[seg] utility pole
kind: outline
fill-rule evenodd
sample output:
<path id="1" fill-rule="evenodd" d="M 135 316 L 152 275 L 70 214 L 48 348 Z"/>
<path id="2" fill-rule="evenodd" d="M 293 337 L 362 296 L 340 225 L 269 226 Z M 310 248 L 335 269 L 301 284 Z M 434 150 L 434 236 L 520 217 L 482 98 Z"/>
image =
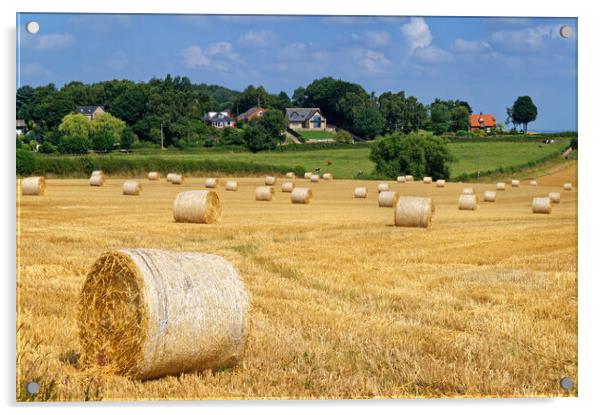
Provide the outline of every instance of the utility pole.
<path id="1" fill-rule="evenodd" d="M 164 141 L 163 128 L 163 124 L 162 122 L 160 127 L 161 135 L 161 148 L 162 150 L 166 149 L 164 147 Z"/>

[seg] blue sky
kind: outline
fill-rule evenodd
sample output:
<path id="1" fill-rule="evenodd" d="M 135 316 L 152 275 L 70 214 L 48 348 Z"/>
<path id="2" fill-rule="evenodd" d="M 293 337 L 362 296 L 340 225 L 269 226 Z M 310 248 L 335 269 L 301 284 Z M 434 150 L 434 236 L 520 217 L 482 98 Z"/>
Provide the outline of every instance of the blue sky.
<path id="1" fill-rule="evenodd" d="M 141 82 L 167 74 L 188 76 L 193 82 L 213 83 L 240 90 L 250 84 L 263 85 L 271 92 L 286 91 L 290 96 L 296 87 L 303 86 L 320 77 L 329 76 L 359 83 L 369 92 L 397 91 L 403 90 L 427 105 L 435 98 L 467 100 L 475 112 L 493 113 L 501 123 L 505 118 L 505 109 L 520 95 L 530 95 L 539 109 L 538 119 L 529 128 L 535 130 L 577 130 L 577 19 L 570 18 L 358 17 L 284 16 L 130 15 L 60 14 L 27 14 L 18 15 L 18 84 L 36 86 L 53 82 L 58 86 L 73 80 L 88 82 L 126 78 Z M 24 24 L 32 19 L 40 23 L 40 31 L 35 35 L 27 34 Z M 562 24 L 573 27 L 574 36 L 567 39 L 558 35 Z"/>

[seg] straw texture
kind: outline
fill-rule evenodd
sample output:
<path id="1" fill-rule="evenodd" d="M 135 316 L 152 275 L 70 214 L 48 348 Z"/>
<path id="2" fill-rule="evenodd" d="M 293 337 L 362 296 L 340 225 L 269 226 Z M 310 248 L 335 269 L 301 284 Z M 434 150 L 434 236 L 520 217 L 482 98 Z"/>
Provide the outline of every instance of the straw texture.
<path id="1" fill-rule="evenodd" d="M 498 182 L 496 185 L 496 190 L 501 191 L 505 191 L 506 187 L 506 183 L 502 182 Z"/>
<path id="2" fill-rule="evenodd" d="M 476 195 L 472 194 L 464 194 L 459 197 L 458 206 L 459 210 L 477 210 L 478 206 L 478 198 Z"/>
<path id="3" fill-rule="evenodd" d="M 205 182 L 205 187 L 208 188 L 216 188 L 218 184 L 218 179 L 214 178 L 207 178 Z"/>
<path id="4" fill-rule="evenodd" d="M 35 195 L 40 196 L 44 194 L 46 185 L 44 177 L 40 176 L 34 177 L 28 177 L 21 180 L 21 195 Z"/>
<path id="5" fill-rule="evenodd" d="M 265 185 L 270 186 L 274 185 L 276 182 L 276 178 L 273 176 L 266 176 L 265 179 Z"/>
<path id="6" fill-rule="evenodd" d="M 405 176 L 406 182 L 413 182 L 414 180 L 413 176 L 411 175 L 407 175 Z"/>
<path id="7" fill-rule="evenodd" d="M 365 187 L 356 187 L 354 191 L 354 198 L 366 198 L 367 196 L 367 188 Z"/>
<path id="8" fill-rule="evenodd" d="M 441 188 L 445 187 L 446 181 L 442 179 L 440 179 L 436 181 L 436 186 L 440 188 Z"/>
<path id="9" fill-rule="evenodd" d="M 533 198 L 532 207 L 532 212 L 535 213 L 550 214 L 552 210 L 552 206 L 551 201 L 549 197 L 535 197 L 537 198 Z"/>
<path id="10" fill-rule="evenodd" d="M 312 173 L 310 172 L 305 172 L 304 174 L 304 178 L 306 179 L 310 179 L 312 175 Z"/>
<path id="11" fill-rule="evenodd" d="M 311 189 L 302 187 L 294 188 L 291 194 L 291 202 L 297 204 L 307 204 L 311 202 L 313 195 Z"/>
<path id="12" fill-rule="evenodd" d="M 91 176 L 97 175 L 104 176 L 105 176 L 105 174 L 103 170 L 94 170 L 93 172 L 92 170 Z"/>
<path id="13" fill-rule="evenodd" d="M 399 197 L 395 206 L 394 217 L 394 223 L 396 226 L 411 227 L 417 227 L 430 228 L 432 223 L 432 217 L 435 209 L 431 198 L 415 197 Z"/>
<path id="14" fill-rule="evenodd" d="M 377 186 L 378 193 L 385 191 L 389 191 L 389 184 L 387 183 L 379 183 L 378 188 Z"/>
<path id="15" fill-rule="evenodd" d="M 379 207 L 393 207 L 396 205 L 398 198 L 399 197 L 397 192 L 393 191 L 384 191 L 379 193 L 378 197 L 378 201 Z"/>
<path id="16" fill-rule="evenodd" d="M 514 187 L 519 187 L 520 185 L 520 181 L 515 179 L 511 181 L 511 186 Z"/>
<path id="17" fill-rule="evenodd" d="M 320 176 L 316 174 L 312 174 L 310 178 L 310 181 L 314 183 L 315 183 L 319 182 Z"/>
<path id="18" fill-rule="evenodd" d="M 398 176 L 397 178 L 397 182 L 400 183 L 405 183 L 406 181 L 406 177 L 404 176 Z"/>
<path id="19" fill-rule="evenodd" d="M 172 181 L 173 177 L 177 175 L 177 173 L 168 173 L 166 177 L 167 182 L 171 182 Z"/>
<path id="20" fill-rule="evenodd" d="M 484 199 L 483 197 L 484 202 L 495 202 L 496 200 L 496 196 L 497 196 L 495 191 L 485 191 L 484 194 Z"/>
<path id="21" fill-rule="evenodd" d="M 259 186 L 258 188 L 257 186 L 255 193 L 255 197 L 256 201 L 271 201 L 273 197 L 273 188 L 269 186 Z"/>
<path id="22" fill-rule="evenodd" d="M 536 187 L 537 186 L 537 182 L 536 180 L 532 180 L 529 182 L 530 186 Z"/>
<path id="23" fill-rule="evenodd" d="M 216 192 L 211 190 L 197 190 L 195 191 L 188 191 L 179 193 L 175 200 L 173 210 L 173 215 L 176 222 L 213 224 L 217 222 L 221 215 L 221 202 Z"/>
<path id="24" fill-rule="evenodd" d="M 466 187 L 468 188 L 463 188 L 462 193 L 464 195 L 474 195 L 474 189 L 471 187 Z"/>
<path id="25" fill-rule="evenodd" d="M 291 181 L 285 181 L 287 182 L 283 182 L 281 186 L 281 191 L 284 192 L 292 192 L 295 187 L 295 184 Z"/>
<path id="26" fill-rule="evenodd" d="M 286 178 L 291 179 L 295 179 L 296 176 L 295 176 L 294 172 L 287 172 L 285 176 Z"/>
<path id="27" fill-rule="evenodd" d="M 551 202 L 554 203 L 560 203 L 560 193 L 558 192 L 550 192 L 548 196 Z"/>
<path id="28" fill-rule="evenodd" d="M 564 183 L 563 188 L 566 191 L 571 191 L 572 189 L 572 183 Z"/>
<path id="29" fill-rule="evenodd" d="M 333 178 L 332 174 L 330 173 L 324 173 L 322 177 L 325 180 L 332 180 Z"/>
<path id="30" fill-rule="evenodd" d="M 181 174 L 174 174 L 171 178 L 170 182 L 177 185 L 182 184 L 184 181 L 184 176 Z"/>
<path id="31" fill-rule="evenodd" d="M 153 171 L 154 172 L 149 172 L 147 176 L 148 178 L 148 180 L 159 180 L 160 176 L 159 172 Z"/>
<path id="32" fill-rule="evenodd" d="M 134 180 L 129 180 L 124 182 L 122 189 L 123 195 L 131 195 L 135 196 L 139 195 L 142 189 L 142 188 L 141 184 Z"/>
<path id="33" fill-rule="evenodd" d="M 103 175 L 97 174 L 93 174 L 90 178 L 89 180 L 90 186 L 97 186 L 99 187 L 104 185 L 105 181 L 105 176 Z"/>
<path id="34" fill-rule="evenodd" d="M 431 184 L 432 182 L 432 177 L 423 177 L 423 183 L 426 184 Z"/>
<path id="35" fill-rule="evenodd" d="M 230 180 L 226 182 L 226 184 L 225 189 L 228 191 L 237 191 L 238 187 L 238 182 L 235 180 Z"/>
<path id="36" fill-rule="evenodd" d="M 142 380 L 182 373 L 235 366 L 242 358 L 250 328 L 249 297 L 234 267 L 223 258 L 212 254 L 164 251 L 153 249 L 123 249 L 103 253 L 95 262 L 88 273 L 79 298 L 78 324 L 83 366 L 102 366 L 103 371 Z"/>

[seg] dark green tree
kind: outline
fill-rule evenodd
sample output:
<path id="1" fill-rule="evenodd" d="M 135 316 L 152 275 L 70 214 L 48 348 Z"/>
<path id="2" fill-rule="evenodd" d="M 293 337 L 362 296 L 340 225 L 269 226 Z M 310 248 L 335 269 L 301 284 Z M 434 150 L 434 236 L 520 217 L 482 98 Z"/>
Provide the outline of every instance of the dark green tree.
<path id="1" fill-rule="evenodd" d="M 277 140 L 273 137 L 270 134 L 262 125 L 258 124 L 254 124 L 249 126 L 248 126 L 244 133 L 243 139 L 247 148 L 252 152 L 256 152 L 264 150 L 268 150 L 276 148 Z"/>
<path id="2" fill-rule="evenodd" d="M 512 121 L 515 125 L 520 124 L 523 126 L 523 130 L 526 135 L 527 133 L 528 122 L 529 123 L 536 120 L 538 113 L 537 109 L 530 96 L 519 96 L 512 106 L 511 108 L 510 115 Z"/>
<path id="3" fill-rule="evenodd" d="M 111 131 L 104 129 L 100 129 L 92 134 L 91 139 L 91 143 L 92 149 L 98 152 L 108 152 L 112 151 L 115 143 L 114 135 Z"/>
<path id="4" fill-rule="evenodd" d="M 90 147 L 90 141 L 87 137 L 75 135 L 70 136 L 62 136 L 60 140 L 58 148 L 61 153 L 74 154 L 85 154 L 89 151 Z"/>
<path id="5" fill-rule="evenodd" d="M 468 110 L 465 106 L 461 105 L 456 105 L 451 111 L 451 115 L 450 130 L 454 132 L 461 130 L 468 130 L 470 127 L 470 114 Z"/>
<path id="6" fill-rule="evenodd" d="M 266 110 L 263 115 L 258 119 L 257 124 L 264 128 L 269 135 L 278 143 L 283 141 L 284 138 L 283 133 L 286 127 L 286 124 L 282 112 L 275 110 Z"/>
<path id="7" fill-rule="evenodd" d="M 146 102 L 146 96 L 142 90 L 142 88 L 135 87 L 127 90 L 124 93 L 116 97 L 111 106 L 111 114 L 126 122 L 130 126 L 132 126 L 142 118 L 145 112 L 147 103 Z"/>
<path id="8" fill-rule="evenodd" d="M 126 150 L 130 150 L 134 141 L 135 136 L 133 131 L 130 127 L 126 127 L 122 130 L 121 134 L 120 143 L 121 148 Z"/>
<path id="9" fill-rule="evenodd" d="M 440 135 L 449 130 L 451 118 L 451 113 L 447 105 L 443 103 L 436 103 L 431 106 L 431 123 L 432 129 L 435 134 Z"/>

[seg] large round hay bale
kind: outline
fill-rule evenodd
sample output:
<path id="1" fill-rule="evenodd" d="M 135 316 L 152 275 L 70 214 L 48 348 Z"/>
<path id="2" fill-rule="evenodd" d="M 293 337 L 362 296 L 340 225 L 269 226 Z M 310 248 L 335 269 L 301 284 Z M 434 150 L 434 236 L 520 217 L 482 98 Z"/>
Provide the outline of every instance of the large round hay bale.
<path id="1" fill-rule="evenodd" d="M 411 227 L 417 227 L 430 228 L 432 221 L 432 216 L 434 212 L 434 205 L 431 198 L 417 197 L 399 197 L 395 205 L 394 218 L 394 223 L 396 226 Z"/>
<path id="2" fill-rule="evenodd" d="M 238 187 L 238 182 L 235 180 L 229 180 L 228 182 L 227 180 L 225 187 L 226 191 L 237 191 Z"/>
<path id="3" fill-rule="evenodd" d="M 212 224 L 218 222 L 220 218 L 222 209 L 220 200 L 217 193 L 211 190 L 196 190 L 182 192 L 178 194 L 175 200 L 173 208 L 173 214 L 175 222 Z"/>
<path id="4" fill-rule="evenodd" d="M 406 181 L 406 177 L 404 176 L 398 176 L 397 178 L 397 182 L 400 183 L 405 183 Z"/>
<path id="5" fill-rule="evenodd" d="M 94 170 L 93 172 L 92 170 L 91 176 L 97 175 L 104 176 L 105 176 L 105 174 L 103 170 Z"/>
<path id="6" fill-rule="evenodd" d="M 530 180 L 529 185 L 535 187 L 537 186 L 537 181 L 535 180 Z"/>
<path id="7" fill-rule="evenodd" d="M 571 191 L 572 189 L 572 183 L 568 182 L 569 183 L 564 183 L 563 188 L 566 191 Z"/>
<path id="8" fill-rule="evenodd" d="M 136 196 L 140 194 L 142 187 L 140 183 L 139 183 L 135 180 L 128 180 L 123 183 L 123 187 L 122 189 L 123 195 L 132 195 Z"/>
<path id="9" fill-rule="evenodd" d="M 166 181 L 169 182 L 171 182 L 173 178 L 173 177 L 177 175 L 177 173 L 168 173 L 166 177 Z"/>
<path id="10" fill-rule="evenodd" d="M 104 185 L 105 181 L 105 176 L 103 175 L 98 174 L 94 174 L 90 177 L 89 182 L 90 186 L 95 186 L 99 187 Z"/>
<path id="11" fill-rule="evenodd" d="M 330 173 L 324 173 L 322 176 L 323 179 L 326 180 L 332 180 L 333 178 L 332 174 Z"/>
<path id="12" fill-rule="evenodd" d="M 431 184 L 432 182 L 432 177 L 431 177 L 425 176 L 427 177 L 423 177 L 423 183 L 426 184 Z"/>
<path id="13" fill-rule="evenodd" d="M 462 194 L 459 198 L 458 206 L 459 210 L 477 210 L 478 206 L 478 198 L 476 195 L 472 194 Z"/>
<path id="14" fill-rule="evenodd" d="M 549 197 L 535 197 L 534 199 L 533 197 L 532 208 L 532 212 L 535 213 L 550 214 L 552 210 L 552 206 L 551 201 Z"/>
<path id="15" fill-rule="evenodd" d="M 495 202 L 496 200 L 496 192 L 494 191 L 485 191 L 484 194 L 484 199 L 483 197 L 484 202 Z"/>
<path id="16" fill-rule="evenodd" d="M 414 180 L 413 176 L 411 175 L 407 175 L 405 176 L 406 182 L 413 182 Z"/>
<path id="17" fill-rule="evenodd" d="M 310 180 L 312 183 L 316 183 L 319 182 L 320 176 L 317 174 L 312 174 L 310 178 Z"/>
<path id="18" fill-rule="evenodd" d="M 378 193 L 385 191 L 389 191 L 389 184 L 387 183 L 379 183 L 377 189 Z"/>
<path id="19" fill-rule="evenodd" d="M 379 207 L 393 207 L 395 206 L 399 196 L 397 192 L 393 191 L 384 191 L 379 193 L 378 198 L 378 203 Z"/>
<path id="20" fill-rule="evenodd" d="M 511 182 L 511 186 L 514 187 L 519 187 L 520 185 L 520 180 L 514 179 Z"/>
<path id="21" fill-rule="evenodd" d="M 148 180 L 158 180 L 160 177 L 160 173 L 155 171 L 151 171 L 153 172 L 149 172 L 147 176 Z"/>
<path id="22" fill-rule="evenodd" d="M 445 187 L 446 181 L 444 179 L 440 179 L 436 181 L 436 187 L 442 188 Z"/>
<path id="23" fill-rule="evenodd" d="M 276 182 L 276 178 L 273 176 L 266 176 L 265 179 L 265 185 L 270 186 L 274 185 Z"/>
<path id="24" fill-rule="evenodd" d="M 44 194 L 46 185 L 45 182 L 45 178 L 41 176 L 34 177 L 28 177 L 21 180 L 21 195 L 33 195 L 40 196 Z"/>
<path id="25" fill-rule="evenodd" d="M 554 203 L 560 203 L 560 193 L 558 192 L 550 192 L 548 196 L 549 197 L 551 202 Z"/>
<path id="26" fill-rule="evenodd" d="M 297 204 L 307 204 L 311 202 L 313 195 L 311 189 L 302 187 L 298 187 L 293 189 L 291 193 L 291 202 Z"/>
<path id="27" fill-rule="evenodd" d="M 304 179 L 309 179 L 307 180 L 311 179 L 312 173 L 310 172 L 305 172 L 304 175 Z"/>
<path id="28" fill-rule="evenodd" d="M 354 198 L 366 198 L 367 196 L 367 188 L 365 187 L 356 187 L 354 191 Z"/>
<path id="29" fill-rule="evenodd" d="M 184 176 L 181 174 L 173 174 L 170 181 L 172 184 L 179 185 L 183 183 L 184 181 Z"/>
<path id="30" fill-rule="evenodd" d="M 234 267 L 223 258 L 212 254 L 189 252 L 175 252 L 152 249 L 124 249 L 103 253 L 92 266 L 87 275 L 79 299 L 78 322 L 82 367 L 103 366 L 104 371 L 143 380 L 182 373 L 235 366 L 242 358 L 250 328 L 249 297 Z"/>
<path id="31" fill-rule="evenodd" d="M 205 182 L 205 187 L 208 188 L 216 188 L 218 184 L 218 179 L 216 178 L 207 178 Z"/>
<path id="32" fill-rule="evenodd" d="M 496 190 L 499 191 L 505 191 L 506 187 L 506 183 L 504 182 L 498 182 L 496 185 Z"/>
<path id="33" fill-rule="evenodd" d="M 283 182 L 281 186 L 281 191 L 284 192 L 288 192 L 288 193 L 292 192 L 295 187 L 295 184 L 291 181 L 285 181 L 287 182 Z"/>
<path id="34" fill-rule="evenodd" d="M 462 189 L 462 195 L 474 195 L 474 189 L 471 187 L 467 187 Z"/>
<path id="35" fill-rule="evenodd" d="M 286 178 L 291 179 L 295 179 L 295 177 L 296 177 L 294 172 L 287 172 L 285 176 Z"/>
<path id="36" fill-rule="evenodd" d="M 256 201 L 271 201 L 273 197 L 273 188 L 269 186 L 259 186 L 258 188 L 257 186 L 255 193 L 255 197 Z"/>

